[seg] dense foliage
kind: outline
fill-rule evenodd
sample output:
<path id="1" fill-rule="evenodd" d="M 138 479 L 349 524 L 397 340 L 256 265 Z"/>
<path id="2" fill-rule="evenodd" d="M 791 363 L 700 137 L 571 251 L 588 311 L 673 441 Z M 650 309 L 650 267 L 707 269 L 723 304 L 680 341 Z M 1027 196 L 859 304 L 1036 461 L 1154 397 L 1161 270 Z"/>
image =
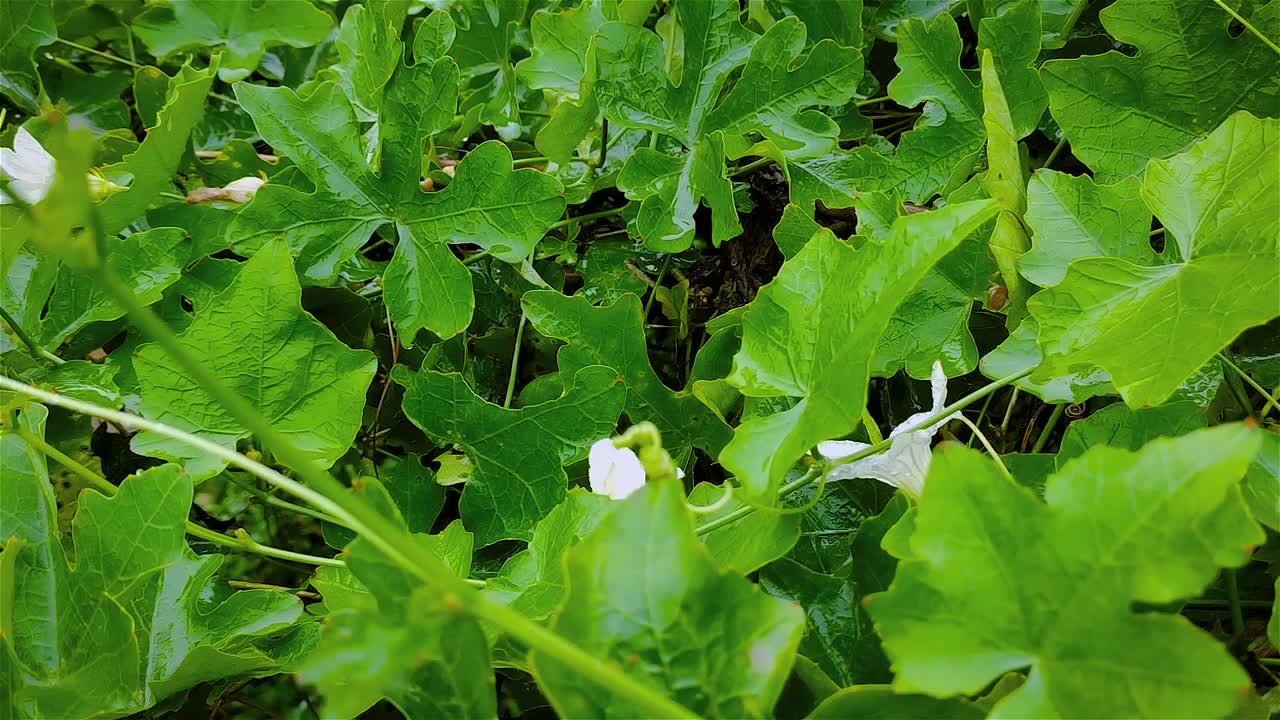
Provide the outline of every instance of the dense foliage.
<path id="1" fill-rule="evenodd" d="M 0 0 L 0 542 L 0 718 L 317 717 L 1263 718 L 1280 709 L 1280 16 L 1277 0 L 235 0 Z"/>

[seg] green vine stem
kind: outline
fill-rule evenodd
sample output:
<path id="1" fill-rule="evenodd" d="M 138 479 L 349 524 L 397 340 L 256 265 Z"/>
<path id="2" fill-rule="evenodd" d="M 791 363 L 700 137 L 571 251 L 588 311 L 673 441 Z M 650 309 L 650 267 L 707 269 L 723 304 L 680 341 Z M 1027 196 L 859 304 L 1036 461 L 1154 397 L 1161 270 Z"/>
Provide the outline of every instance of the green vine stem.
<path id="1" fill-rule="evenodd" d="M 1004 377 L 972 392 L 927 418 L 916 429 L 921 430 L 929 428 L 984 397 L 1031 374 L 1035 368 L 1031 367 Z M 757 506 L 745 505 L 721 517 L 699 526 L 697 530 L 697 535 L 704 535 L 716 529 L 731 524 L 757 510 Z M 831 465 L 846 464 L 878 453 L 891 446 L 891 437 L 850 455 L 831 460 Z M 779 491 L 779 498 L 783 499 L 821 477 L 825 477 L 826 473 L 807 473 L 800 478 L 781 487 Z"/>
<path id="2" fill-rule="evenodd" d="M 253 540 L 246 535 L 231 537 L 206 528 L 188 520 L 185 528 L 187 534 L 227 548 L 310 565 L 343 567 L 344 563 L 337 559 L 294 552 L 265 545 Z M 63 453 L 27 429 L 20 428 L 15 432 L 21 439 L 70 471 L 92 488 L 109 497 L 119 492 L 117 487 L 87 467 Z"/>
<path id="3" fill-rule="evenodd" d="M 532 650 L 536 650 L 634 705 L 641 712 L 653 718 L 696 718 L 696 714 L 622 671 L 515 611 L 489 601 L 464 580 L 453 575 L 441 559 L 357 497 L 302 453 L 246 400 L 223 384 L 205 365 L 182 344 L 172 330 L 147 307 L 103 264 L 91 270 L 101 289 L 125 310 L 137 328 L 157 344 L 215 401 L 305 481 L 305 486 L 255 462 L 259 478 L 265 470 L 277 487 L 342 520 L 346 526 L 427 587 L 441 594 L 444 607 L 488 622 Z M 188 435 L 209 448 L 215 444 Z M 223 449 L 222 457 L 239 454 Z"/>
<path id="4" fill-rule="evenodd" d="M 28 349 L 32 355 L 38 359 L 42 359 L 57 365 L 64 364 L 65 360 L 34 342 L 17 321 L 0 305 L 0 317 L 9 329 Z"/>
<path id="5" fill-rule="evenodd" d="M 1267 406 L 1280 410 L 1280 404 L 1274 399 L 1269 391 L 1250 376 L 1223 353 L 1219 352 L 1217 357 L 1246 383 L 1262 396 Z"/>

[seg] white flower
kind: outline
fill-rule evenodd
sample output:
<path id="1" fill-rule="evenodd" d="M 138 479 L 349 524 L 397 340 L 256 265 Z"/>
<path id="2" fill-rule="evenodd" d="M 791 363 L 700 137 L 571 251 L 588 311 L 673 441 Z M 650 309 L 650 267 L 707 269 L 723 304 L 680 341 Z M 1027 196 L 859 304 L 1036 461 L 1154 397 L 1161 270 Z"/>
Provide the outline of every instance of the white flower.
<path id="1" fill-rule="evenodd" d="M 55 160 L 25 128 L 21 127 L 16 132 L 13 149 L 0 148 L 0 173 L 9 180 L 8 189 L 29 206 L 42 201 L 54 181 Z M 0 191 L 0 205 L 14 203 L 13 198 Z"/>
<path id="2" fill-rule="evenodd" d="M 249 202 L 254 196 L 258 190 L 265 182 L 261 177 L 253 176 L 247 176 L 236 180 L 228 184 L 222 189 L 226 191 L 226 199 L 232 202 L 243 204 Z"/>
<path id="3" fill-rule="evenodd" d="M 911 415 L 891 432 L 892 443 L 885 452 L 834 467 L 828 474 L 829 481 L 850 478 L 871 478 L 902 489 L 914 498 L 922 494 L 932 455 L 931 448 L 933 437 L 942 426 L 957 415 L 952 415 L 926 429 L 916 430 L 925 420 L 942 410 L 946 404 L 946 377 L 940 363 L 935 362 L 932 369 L 931 382 L 933 406 L 930 411 Z M 871 446 L 864 443 L 849 441 L 829 441 L 818 444 L 818 452 L 829 459 L 845 457 Z"/>
<path id="4" fill-rule="evenodd" d="M 35 205 L 45 198 L 54 181 L 56 164 L 54 159 L 25 128 L 20 127 L 15 134 L 13 149 L 0 148 L 0 174 L 9 180 L 8 187 L 11 192 L 28 205 Z M 124 188 L 91 173 L 87 177 L 91 198 L 100 199 Z M 14 199 L 0 190 L 0 205 L 13 204 Z"/>
<path id="5" fill-rule="evenodd" d="M 605 495 L 616 500 L 624 499 L 644 486 L 646 475 L 645 470 L 639 459 L 631 449 L 615 447 L 611 439 L 607 438 L 596 442 L 591 446 L 589 454 L 589 484 L 594 493 Z"/>

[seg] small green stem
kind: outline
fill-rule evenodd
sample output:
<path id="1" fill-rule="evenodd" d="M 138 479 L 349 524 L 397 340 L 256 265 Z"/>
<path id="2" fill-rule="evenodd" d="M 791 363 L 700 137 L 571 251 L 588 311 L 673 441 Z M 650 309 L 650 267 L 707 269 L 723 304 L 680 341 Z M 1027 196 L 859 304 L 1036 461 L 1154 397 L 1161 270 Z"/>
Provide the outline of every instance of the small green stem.
<path id="1" fill-rule="evenodd" d="M 1035 368 L 1032 367 L 1005 377 L 972 392 L 927 418 L 915 429 L 922 430 L 935 425 L 980 399 L 988 396 L 1003 387 L 1013 383 L 1031 374 Z M 711 522 L 698 526 L 697 535 L 704 535 L 718 528 L 732 523 L 756 511 L 757 507 L 753 505 L 746 505 Z M 887 448 L 893 442 L 890 438 L 847 456 L 831 460 L 831 464 L 845 464 L 876 454 Z M 825 477 L 825 473 L 807 473 L 800 478 L 779 488 L 779 498 L 784 498 L 821 477 Z"/>
<path id="2" fill-rule="evenodd" d="M 859 108 L 879 103 L 890 99 L 888 95 L 884 95 L 863 100 L 855 101 L 855 106 Z"/>
<path id="3" fill-rule="evenodd" d="M 1051 414 L 1033 446 L 1032 453 L 1040 453 L 1047 443 L 1053 431 L 1065 412 L 1066 404 L 1056 404 Z"/>
<path id="4" fill-rule="evenodd" d="M 1259 418 L 1261 420 L 1265 419 L 1270 412 L 1273 406 L 1280 408 L 1280 385 L 1279 385 L 1267 395 L 1269 401 L 1264 407 L 1260 413 Z"/>
<path id="5" fill-rule="evenodd" d="M 597 167 L 604 167 L 607 157 L 607 153 L 609 145 L 609 128 L 607 118 L 602 118 L 602 122 L 601 149 Z"/>
<path id="6" fill-rule="evenodd" d="M 20 325 L 4 308 L 0 305 L 0 317 L 8 327 L 11 332 L 25 345 L 34 357 L 50 362 L 56 365 L 63 364 L 65 360 L 36 344 Z"/>
<path id="7" fill-rule="evenodd" d="M 1238 637 L 1244 632 L 1245 627 L 1236 570 L 1228 567 L 1225 571 L 1226 588 L 1227 590 L 1233 636 Z"/>
<path id="8" fill-rule="evenodd" d="M 648 318 L 658 290 L 661 282 L 669 266 L 671 258 L 671 254 L 667 254 L 664 258 L 663 263 L 660 267 L 658 274 L 650 285 L 650 290 L 649 294 L 646 298 L 642 311 L 642 319 L 647 323 Z"/>
<path id="9" fill-rule="evenodd" d="M 342 521 L 334 517 L 308 507 L 297 504 L 266 492 L 252 483 L 236 477 L 235 473 L 228 472 L 225 476 L 234 484 L 249 492 L 260 500 L 266 505 L 278 508 L 336 525 L 342 525 Z"/>
<path id="10" fill-rule="evenodd" d="M 550 158 L 543 156 L 536 156 L 532 157 L 520 158 L 514 160 L 512 164 L 514 168 L 518 168 L 527 167 L 533 165 L 544 164 L 550 161 Z"/>
<path id="11" fill-rule="evenodd" d="M 604 218 L 611 217 L 622 214 L 626 206 L 619 207 L 567 218 L 552 224 L 548 229 L 548 232 L 557 229 L 576 223 L 588 222 Z"/>
<path id="12" fill-rule="evenodd" d="M 980 426 L 995 395 L 993 394 L 987 396 L 981 408 L 977 419 L 974 423 Z M 966 442 L 966 446 L 971 446 L 974 437 L 972 434 Z"/>
<path id="13" fill-rule="evenodd" d="M 1280 403 L 1273 399 L 1270 392 L 1239 367 L 1223 353 L 1219 352 L 1218 357 L 1221 361 L 1237 374 L 1243 381 L 1249 385 L 1262 396 L 1269 407 L 1274 407 L 1280 411 Z"/>
<path id="14" fill-rule="evenodd" d="M 479 260 L 490 256 L 492 252 L 491 250 L 483 250 L 461 259 L 461 260 L 464 265 L 468 265 Z"/>
<path id="15" fill-rule="evenodd" d="M 144 67 L 142 64 L 128 60 L 108 52 L 99 50 L 58 37 L 55 41 L 65 45 L 103 58 L 118 63 L 137 69 Z"/>
<path id="16" fill-rule="evenodd" d="M 262 590 L 267 590 L 295 595 L 301 598 L 317 600 L 322 599 L 319 594 L 298 588 L 287 587 L 258 582 L 239 580 L 226 580 L 227 584 L 233 588 L 251 590 L 255 589 Z"/>
<path id="17" fill-rule="evenodd" d="M 223 547 L 311 565 L 345 566 L 340 560 L 293 552 L 261 544 L 245 536 L 235 538 L 210 530 L 188 520 L 186 524 L 186 533 Z M 19 428 L 16 433 L 21 439 L 70 471 L 92 488 L 109 497 L 116 495 L 118 488 L 90 469 L 57 449 L 27 429 Z"/>
<path id="18" fill-rule="evenodd" d="M 1019 389 L 1015 386 L 1011 393 L 1008 405 L 1007 405 L 1005 414 L 1000 425 L 1002 433 L 1007 431 L 1019 394 Z"/>
<path id="19" fill-rule="evenodd" d="M 730 177 L 737 177 L 773 163 L 775 161 L 770 158 L 758 158 L 758 159 L 736 168 L 730 175 Z"/>
<path id="20" fill-rule="evenodd" d="M 1044 168 L 1049 168 L 1057 158 L 1068 143 L 1065 137 L 1057 143 L 1047 158 L 1042 166 Z"/>
<path id="21" fill-rule="evenodd" d="M 515 345 L 512 356 L 511 364 L 506 391 L 503 404 L 503 408 L 510 408 L 513 397 L 519 368 L 519 360 L 524 331 L 527 320 L 526 313 L 522 310 L 515 339 Z"/>
<path id="22" fill-rule="evenodd" d="M 1012 475 L 1003 462 L 999 454 L 994 448 L 986 437 L 981 431 L 976 424 L 961 413 L 957 415 L 957 418 L 967 425 L 978 438 L 985 449 L 991 458 L 999 468 L 1002 474 L 1010 481 L 1016 484 L 1016 480 Z"/>
<path id="23" fill-rule="evenodd" d="M 1219 6 L 1275 52 L 1280 55 L 1280 46 L 1266 36 L 1247 20 L 1226 4 L 1221 0 L 1213 0 L 1213 2 Z"/>

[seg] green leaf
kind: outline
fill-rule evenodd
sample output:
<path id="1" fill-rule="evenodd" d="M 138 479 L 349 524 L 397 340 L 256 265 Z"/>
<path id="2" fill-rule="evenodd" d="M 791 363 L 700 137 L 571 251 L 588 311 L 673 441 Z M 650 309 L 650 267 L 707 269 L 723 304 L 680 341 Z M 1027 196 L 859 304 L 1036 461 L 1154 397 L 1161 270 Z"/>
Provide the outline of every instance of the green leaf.
<path id="1" fill-rule="evenodd" d="M 456 38 L 456 26 L 450 14 L 446 11 L 437 10 L 430 13 L 416 28 L 413 43 L 413 56 L 416 62 L 433 61 L 440 59 L 449 51 Z"/>
<path id="2" fill-rule="evenodd" d="M 735 360 L 730 381 L 749 397 L 787 396 L 802 399 L 793 409 L 741 424 L 719 459 L 739 479 L 750 498 L 770 500 L 781 478 L 796 460 L 821 441 L 841 437 L 852 430 L 862 417 L 875 347 L 899 304 L 937 261 L 997 211 L 991 201 L 952 204 L 938 211 L 896 218 L 891 237 L 883 243 L 868 242 L 858 251 L 827 233 L 817 235 L 795 257 L 785 263 L 776 278 L 749 305 L 743 322 L 743 345 Z"/>
<path id="3" fill-rule="evenodd" d="M 1016 387 L 1032 394 L 1047 403 L 1079 403 L 1099 395 L 1115 394 L 1108 373 L 1091 365 L 1056 373 L 1050 378 L 1038 381 L 1026 376 L 1016 382 Z M 1003 378 L 1039 366 L 1044 356 L 1036 342 L 1039 326 L 1034 317 L 1027 317 L 1010 335 L 1006 340 L 982 358 L 980 366 L 982 374 L 993 380 Z"/>
<path id="4" fill-rule="evenodd" d="M 356 5 L 344 13 L 336 40 L 336 46 L 340 60 L 330 68 L 352 103 L 357 115 L 361 121 L 370 122 L 377 120 L 379 103 L 384 88 L 402 62 L 404 47 L 399 37 L 407 12 L 407 3 L 402 0 L 374 0 L 365 5 Z M 450 104 L 454 101 L 446 89 L 445 96 Z"/>
<path id="5" fill-rule="evenodd" d="M 163 290 L 178 281 L 191 253 L 190 245 L 182 231 L 176 228 L 156 228 L 105 242 L 106 264 L 123 283 L 132 290 L 142 303 L 150 304 L 161 300 Z M 91 322 L 113 320 L 124 316 L 125 312 L 101 289 L 93 276 L 64 265 L 59 266 L 52 294 L 48 297 L 43 320 L 40 325 L 39 341 L 43 346 L 54 347 Z"/>
<path id="6" fill-rule="evenodd" d="M 435 474 L 422 464 L 420 455 L 411 453 L 385 475 L 385 489 L 396 505 L 409 531 L 415 533 L 428 533 L 445 504 L 445 492 L 443 487 L 436 482 Z"/>
<path id="7" fill-rule="evenodd" d="M 842 46 L 860 48 L 863 44 L 863 0 L 766 0 L 765 6 L 774 18 L 794 17 L 802 22 L 810 32 L 809 43 L 816 43 L 827 38 Z"/>
<path id="8" fill-rule="evenodd" d="M 1048 287 L 1058 285 L 1066 275 L 1069 264 L 1078 259 L 1099 256 L 1121 258 L 1139 265 L 1153 266 L 1162 262 L 1151 247 L 1148 236 L 1152 217 L 1140 194 L 1140 184 L 1136 178 L 1127 178 L 1113 185 L 1098 185 L 1088 176 L 1074 176 L 1042 168 L 1033 175 L 1027 188 L 1026 223 L 1033 233 L 1032 248 L 1018 260 L 1018 267 L 1024 277 L 1037 285 Z"/>
<path id="9" fill-rule="evenodd" d="M 1136 451 L 1155 438 L 1180 436 L 1207 426 L 1207 418 L 1191 402 L 1176 402 L 1158 407 L 1134 410 L 1121 403 L 1108 406 L 1084 419 L 1072 422 L 1063 437 L 1056 459 L 1056 465 L 1060 470 L 1067 461 L 1085 454 L 1091 448 L 1104 445 L 1120 449 Z"/>
<path id="10" fill-rule="evenodd" d="M 120 162 L 102 169 L 102 174 L 107 177 L 122 176 L 132 177 L 128 187 L 107 197 L 98 207 L 99 230 L 106 237 L 111 237 L 127 227 L 163 192 L 172 188 L 174 175 L 189 146 L 189 136 L 202 115 L 205 100 L 213 81 L 216 64 L 202 71 L 184 65 L 173 78 L 166 78 L 167 90 L 164 103 L 158 111 L 154 123 L 148 125 L 146 136 L 136 150 Z M 135 88 L 144 83 L 144 73 L 167 77 L 155 68 L 142 68 L 135 76 Z"/>
<path id="11" fill-rule="evenodd" d="M 1276 531 L 1280 531 L 1280 436 L 1273 433 L 1264 433 L 1261 448 L 1250 465 L 1242 486 L 1244 498 L 1254 517 L 1258 522 Z"/>
<path id="12" fill-rule="evenodd" d="M 996 704 L 992 717 L 1091 717 L 1116 714 L 1128 717 L 1221 716 L 1231 711 L 1249 680 L 1220 644 L 1179 616 L 1132 611 L 1133 601 L 1161 604 L 1197 594 L 1217 575 L 1219 565 L 1238 566 L 1248 561 L 1244 548 L 1263 538 L 1241 503 L 1237 484 L 1258 447 L 1257 432 L 1239 425 L 1227 425 L 1148 443 L 1139 453 L 1099 446 L 1069 463 L 1049 480 L 1044 500 L 999 474 L 992 463 L 977 452 L 952 445 L 936 454 L 909 540 L 909 557 L 900 563 L 890 591 L 872 599 L 870 609 L 896 671 L 895 689 L 943 696 L 976 692 L 1009 670 L 1031 666 L 1028 682 Z"/>
<path id="13" fill-rule="evenodd" d="M 710 558 L 701 552 L 679 483 L 662 481 L 650 484 L 618 505 L 587 539 L 565 552 L 569 594 L 552 624 L 554 631 L 693 711 L 715 717 L 769 717 L 790 669 L 803 629 L 803 613 L 791 604 L 769 597 L 734 572 L 719 574 Z M 537 681 L 562 717 L 639 717 L 637 709 L 604 688 L 586 683 L 578 673 L 535 651 L 531 659 Z"/>
<path id="14" fill-rule="evenodd" d="M 565 207 L 560 183 L 553 177 L 531 170 L 512 171 L 511 151 L 496 141 L 477 146 L 458 164 L 454 181 L 444 190 L 426 194 L 420 190 L 421 156 L 428 138 L 452 121 L 457 71 L 450 61 L 400 68 L 386 89 L 381 113 L 382 155 L 378 174 L 366 162 L 351 103 L 334 84 L 321 83 L 310 96 L 300 97 L 287 88 L 238 87 L 239 96 L 265 138 L 288 155 L 317 187 L 311 195 L 281 184 L 267 183 L 234 221 L 229 232 L 244 250 L 253 251 L 269 238 L 282 235 L 299 259 L 304 277 L 312 284 L 332 284 L 341 269 L 380 224 L 394 223 L 399 242 L 384 278 L 387 301 L 403 345 L 412 345 L 418 330 L 425 328 L 443 337 L 455 335 L 469 324 L 473 305 L 470 275 L 449 249 L 448 243 L 475 243 L 508 263 L 525 258 Z M 425 108 L 420 101 L 425 96 L 433 99 Z"/>
<path id="15" fill-rule="evenodd" d="M 333 17 L 314 6 L 311 0 L 263 0 L 259 2 L 226 2 L 222 0 L 166 0 L 165 4 L 151 4 L 133 20 L 132 29 L 152 53 L 160 59 L 190 50 L 222 48 L 224 57 L 218 72 L 220 80 L 228 83 L 248 77 L 258 66 L 267 49 L 281 45 L 301 48 L 315 45 L 324 39 L 333 25 Z"/>
<path id="16" fill-rule="evenodd" d="M 7 2 L 0 6 L 0 91 L 24 112 L 33 113 L 38 110 L 43 91 L 34 56 L 37 49 L 55 41 L 58 36 L 52 0 L 31 0 L 23 2 Z"/>
<path id="17" fill-rule="evenodd" d="M 1247 30 L 1234 37 L 1228 32 L 1233 19 L 1221 8 L 1192 0 L 1120 0 L 1099 13 L 1104 27 L 1117 41 L 1137 47 L 1137 56 L 1114 51 L 1101 55 L 1050 61 L 1043 66 L 1043 79 L 1049 93 L 1051 111 L 1070 144 L 1073 154 L 1087 164 L 1103 182 L 1142 172 L 1148 160 L 1170 156 L 1212 132 L 1240 109 L 1274 117 L 1280 104 L 1280 56 Z M 1263 34 L 1273 38 L 1280 36 L 1280 3 L 1272 1 L 1254 11 L 1249 21 Z"/>
<path id="18" fill-rule="evenodd" d="M 324 717 L 355 717 L 384 696 L 407 717 L 493 718 L 496 713 L 496 695 L 487 642 L 476 619 L 459 614 L 458 598 L 425 590 L 417 580 L 362 539 L 354 541 L 346 550 L 349 569 L 323 568 L 312 583 L 324 593 L 325 605 L 330 609 L 320 643 L 299 674 L 304 681 L 316 684 L 325 699 Z M 466 577 L 472 558 L 472 537 L 457 520 L 438 535 L 414 535 L 415 539 L 443 560 L 460 577 Z"/>
<path id="19" fill-rule="evenodd" d="M 864 593 L 849 579 L 816 573 L 791 560 L 783 559 L 769 564 L 760 573 L 761 588 L 773 596 L 789 600 L 804 608 L 808 623 L 808 629 L 799 649 L 801 654 L 813 660 L 840 686 L 888 681 L 891 677 L 888 661 L 885 657 L 868 613 L 862 604 Z"/>
<path id="20" fill-rule="evenodd" d="M 515 69 L 519 77 L 532 88 L 576 95 L 582 80 L 588 69 L 588 50 L 594 35 L 607 22 L 601 0 L 590 0 L 579 7 L 572 7 L 557 11 L 539 10 L 530 18 L 530 32 L 533 42 L 530 56 L 516 64 Z"/>
<path id="21" fill-rule="evenodd" d="M 800 515 L 758 512 L 702 535 L 702 540 L 710 554 L 721 569 L 747 575 L 787 554 L 800 538 Z M 689 494 L 688 501 L 692 506 L 707 506 L 717 503 L 726 491 L 726 487 L 707 483 L 698 483 Z M 745 506 L 741 501 L 731 497 L 716 511 L 699 515 L 699 524 L 709 523 Z"/>
<path id="22" fill-rule="evenodd" d="M 1030 300 L 1030 311 L 1040 325 L 1039 344 L 1046 357 L 1030 379 L 1040 382 L 1087 365 L 1105 369 L 1127 403 L 1134 407 L 1160 403 L 1242 331 L 1280 314 L 1274 298 L 1280 295 L 1280 276 L 1274 270 L 1280 262 L 1280 167 L 1270 161 L 1280 150 L 1280 121 L 1259 119 L 1239 112 L 1207 138 L 1179 156 L 1150 162 L 1143 183 L 1143 197 L 1166 226 L 1167 247 L 1175 247 L 1183 263 L 1145 267 L 1120 258 L 1087 258 L 1073 261 L 1063 282 Z"/>
<path id="23" fill-rule="evenodd" d="M 704 127 L 738 135 L 758 132 L 784 152 L 814 155 L 834 150 L 838 128 L 835 122 L 819 111 L 806 109 L 816 106 L 837 105 L 847 101 L 863 75 L 863 59 L 860 51 L 829 40 L 819 42 L 801 59 L 805 47 L 806 25 L 793 18 L 785 18 L 773 25 L 755 44 L 737 83 L 705 120 Z"/>
<path id="24" fill-rule="evenodd" d="M 646 421 L 654 423 L 662 435 L 664 447 L 682 463 L 693 446 L 715 456 L 729 439 L 731 432 L 726 423 L 687 388 L 673 392 L 660 379 L 649 362 L 640 298 L 628 293 L 608 306 L 594 306 L 583 296 L 565 296 L 553 291 L 535 290 L 523 295 L 523 307 L 530 322 L 544 335 L 567 341 L 556 357 L 561 376 L 571 375 L 590 365 L 603 365 L 614 369 L 626 391 L 622 410 L 633 424 Z"/>
<path id="25" fill-rule="evenodd" d="M 486 402 L 473 392 L 458 373 L 443 374 L 429 370 L 414 373 L 399 365 L 392 378 L 405 387 L 403 410 L 413 423 L 436 440 L 462 446 L 476 471 L 469 480 L 460 505 L 461 514 L 482 547 L 504 539 L 529 539 L 536 524 L 566 498 L 568 480 L 562 466 L 584 457 L 591 443 L 610 434 L 615 428 L 626 391 L 612 369 L 594 366 L 573 371 L 573 382 L 557 400 L 511 410 Z"/>
<path id="26" fill-rule="evenodd" d="M 877 685 L 863 685 L 843 689 L 829 697 L 808 716 L 808 720 L 846 720 L 853 717 L 862 720 L 897 720 L 901 718 L 911 718 L 919 720 L 982 720 L 986 715 L 980 707 L 963 699 L 955 698 L 936 698 L 925 695 L 901 694 L 887 686 Z"/>
<path id="27" fill-rule="evenodd" d="M 513 139 L 520 131 L 516 72 L 511 62 L 512 46 L 516 28 L 526 18 L 527 0 L 498 0 L 494 2 L 464 4 L 459 8 L 463 19 L 456 23 L 457 33 L 451 54 L 462 70 L 462 75 L 475 90 L 470 101 L 464 103 L 463 110 L 477 109 L 479 121 L 493 126 L 503 139 Z"/>
<path id="28" fill-rule="evenodd" d="M 872 376 L 888 378 L 903 368 L 916 379 L 929 379 L 934 362 L 941 362 L 947 376 L 965 375 L 977 365 L 977 346 L 968 328 L 974 299 L 985 299 L 989 276 L 994 270 L 987 251 L 989 233 L 980 228 L 977 232 L 971 233 L 927 274 L 899 307 L 880 340 L 872 369 Z M 856 204 L 858 227 L 861 234 L 883 242 L 889 237 L 894 219 L 903 213 L 903 206 L 896 193 L 863 193 Z M 799 223 L 787 213 L 798 207 L 789 205 L 783 219 L 789 222 L 791 231 L 798 230 Z M 811 229 L 810 234 L 820 226 L 804 213 L 798 213 Z M 781 222 L 774 234 L 776 242 L 782 226 Z"/>
<path id="29" fill-rule="evenodd" d="M 792 202 L 809 209 L 817 199 L 829 208 L 849 207 L 860 192 L 896 190 L 906 201 L 921 202 L 960 185 L 969 175 L 985 141 L 982 92 L 959 65 L 962 45 L 956 21 L 946 14 L 927 14 L 931 19 L 912 17 L 897 24 L 897 64 L 901 70 L 888 85 L 889 96 L 899 104 L 910 108 L 925 103 L 925 110 L 915 128 L 903 134 L 892 157 L 886 157 L 869 146 L 787 162 Z M 1024 105 L 1020 100 L 1017 136 L 1034 123 L 1035 91 L 1039 83 L 1031 66 L 1040 50 L 1039 33 L 1026 31 L 1035 20 L 1034 6 L 1024 2 L 1002 15 L 982 23 L 979 33 L 979 53 L 990 49 L 1001 85 L 1017 89 L 1032 102 Z"/>
<path id="30" fill-rule="evenodd" d="M 167 465 L 127 478 L 113 499 L 88 491 L 80 497 L 74 524 L 75 566 L 67 567 L 54 517 L 54 502 L 41 456 L 13 434 L 0 438 L 5 481 L 0 487 L 0 535 L 21 541 L 14 563 L 15 633 L 9 640 L 22 675 L 19 689 L 4 702 L 17 717 L 124 716 L 154 706 L 160 699 L 198 684 L 279 672 L 282 661 L 299 649 L 291 644 L 311 636 L 292 630 L 302 615 L 301 603 L 289 594 L 258 590 L 234 592 L 213 578 L 223 556 L 195 556 L 184 542 L 184 528 L 193 493 L 191 481 L 177 466 Z M 31 405 L 20 421 L 39 433 L 45 411 Z"/>
<path id="31" fill-rule="evenodd" d="M 203 359 L 206 367 L 227 386 L 245 398 L 314 463 L 326 468 L 348 449 L 360 425 L 360 411 L 377 363 L 371 352 L 351 350 L 301 308 L 300 289 L 286 246 L 274 241 L 245 263 L 230 286 L 216 296 L 178 336 L 178 342 Z M 224 409 L 208 396 L 197 381 L 172 363 L 163 349 L 153 344 L 139 347 L 133 360 L 141 388 L 142 414 L 230 448 L 249 433 Z M 143 432 L 133 438 L 136 452 L 188 463 L 185 469 L 195 477 L 209 477 L 225 464 L 208 456 L 193 455 L 187 446 Z"/>
<path id="32" fill-rule="evenodd" d="M 117 366 L 101 365 L 82 360 L 71 360 L 39 371 L 27 376 L 27 380 L 35 385 L 49 388 L 64 396 L 111 408 L 119 407 L 121 403 L 120 391 L 115 382 L 114 377 L 119 370 Z"/>

